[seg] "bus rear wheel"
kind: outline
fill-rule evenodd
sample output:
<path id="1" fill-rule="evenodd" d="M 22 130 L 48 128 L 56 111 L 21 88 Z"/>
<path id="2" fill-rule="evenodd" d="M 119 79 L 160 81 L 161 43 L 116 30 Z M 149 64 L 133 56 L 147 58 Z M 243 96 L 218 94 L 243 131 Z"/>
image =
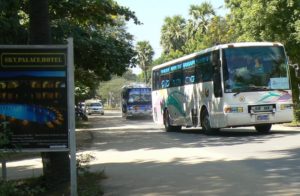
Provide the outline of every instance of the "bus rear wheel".
<path id="1" fill-rule="evenodd" d="M 201 114 L 201 123 L 202 129 L 205 134 L 213 134 L 219 131 L 220 130 L 216 128 L 212 128 L 210 124 L 210 120 L 209 115 L 206 109 L 203 112 L 202 116 Z"/>
<path id="2" fill-rule="evenodd" d="M 271 129 L 272 125 L 273 124 L 263 124 L 259 125 L 255 125 L 255 128 L 258 133 L 269 133 Z"/>
<path id="3" fill-rule="evenodd" d="M 164 123 L 165 129 L 168 133 L 169 132 L 181 131 L 181 126 L 174 126 L 170 124 L 170 116 L 168 110 L 165 110 L 164 115 Z"/>

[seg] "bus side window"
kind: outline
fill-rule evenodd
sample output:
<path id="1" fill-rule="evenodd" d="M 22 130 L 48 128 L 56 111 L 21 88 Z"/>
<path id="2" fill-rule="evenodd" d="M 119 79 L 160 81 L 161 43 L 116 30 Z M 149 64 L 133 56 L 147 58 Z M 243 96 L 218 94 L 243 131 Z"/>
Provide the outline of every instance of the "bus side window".
<path id="1" fill-rule="evenodd" d="M 182 84 L 182 70 L 177 70 L 179 71 L 175 71 L 170 74 L 171 83 L 170 86 L 171 87 L 181 86 Z"/>
<path id="2" fill-rule="evenodd" d="M 203 77 L 202 73 L 203 73 L 201 70 L 201 68 L 198 64 L 195 69 L 196 79 L 196 81 L 194 82 L 198 83 L 203 81 Z"/>
<path id="3" fill-rule="evenodd" d="M 186 84 L 190 84 L 195 83 L 195 68 L 194 66 L 186 69 L 185 68 L 183 72 L 184 82 Z"/>
<path id="4" fill-rule="evenodd" d="M 170 85 L 170 74 L 168 73 L 166 74 L 160 74 L 159 79 L 160 90 L 161 89 L 168 88 Z"/>
<path id="5" fill-rule="evenodd" d="M 213 76 L 212 65 L 210 55 L 212 53 L 208 53 L 203 55 L 202 55 L 196 59 L 196 82 L 205 82 L 212 81 L 212 74 Z"/>
<path id="6" fill-rule="evenodd" d="M 170 86 L 169 74 L 165 75 L 164 75 L 160 77 L 160 86 L 162 89 L 167 88 Z"/>
<path id="7" fill-rule="evenodd" d="M 222 97 L 222 93 L 221 76 L 219 55 L 219 50 L 215 50 L 217 51 L 213 51 L 212 56 L 212 62 L 211 66 L 213 69 L 213 77 L 214 93 L 215 97 Z"/>
<path id="8" fill-rule="evenodd" d="M 154 71 L 152 77 L 152 89 L 154 90 L 158 90 L 160 88 L 159 77 L 159 71 Z"/>

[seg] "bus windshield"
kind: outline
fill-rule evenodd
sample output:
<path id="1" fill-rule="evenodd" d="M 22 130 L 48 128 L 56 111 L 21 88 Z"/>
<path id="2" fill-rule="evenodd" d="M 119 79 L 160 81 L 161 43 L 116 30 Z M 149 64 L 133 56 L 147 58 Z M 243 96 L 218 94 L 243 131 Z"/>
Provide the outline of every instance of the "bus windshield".
<path id="1" fill-rule="evenodd" d="M 149 88 L 134 88 L 129 90 L 129 96 L 128 103 L 151 103 L 151 89 Z"/>
<path id="2" fill-rule="evenodd" d="M 256 46 L 254 47 L 239 47 L 227 48 L 223 50 L 223 65 L 224 83 L 225 93 L 238 92 L 245 92 L 267 90 L 280 90 L 289 89 L 288 72 L 287 65 L 287 61 L 283 47 L 277 46 Z"/>

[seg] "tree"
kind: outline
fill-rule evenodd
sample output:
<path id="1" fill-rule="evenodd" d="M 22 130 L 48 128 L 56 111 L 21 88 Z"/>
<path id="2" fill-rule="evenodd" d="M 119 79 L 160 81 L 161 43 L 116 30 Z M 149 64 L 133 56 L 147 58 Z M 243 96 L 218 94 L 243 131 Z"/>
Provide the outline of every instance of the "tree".
<path id="1" fill-rule="evenodd" d="M 102 80 L 108 80 L 112 74 L 122 75 L 130 66 L 134 66 L 136 53 L 134 49 L 133 40 L 133 36 L 126 31 L 125 25 L 125 21 L 132 20 L 137 24 L 140 24 L 134 13 L 127 8 L 120 6 L 113 0 L 68 1 L 64 0 L 58 0 L 54 1 L 49 1 L 49 11 L 51 38 L 52 44 L 64 44 L 67 37 L 74 37 L 75 75 L 76 85 L 88 87 L 90 95 L 95 93 L 95 85 L 77 76 L 90 74 L 91 78 L 97 77 L 97 83 Z M 27 44 L 28 42 L 29 10 L 28 1 L 17 0 L 15 1 L 6 1 L 2 0 L 0 3 L 1 16 L 0 27 L 1 29 L 0 44 Z M 81 74 L 83 70 L 85 73 Z"/>
<path id="2" fill-rule="evenodd" d="M 18 8 L 19 10 L 22 5 L 21 4 L 21 0 L 9 1 L 1 0 L 0 3 L 0 30 L 1 28 L 0 35 L 0 43 L 3 44 L 22 44 L 27 43 L 27 29 L 22 26 L 22 24 L 20 24 L 20 20 L 22 20 L 22 12 L 17 12 Z"/>
<path id="3" fill-rule="evenodd" d="M 129 70 L 123 74 L 122 77 L 127 80 L 130 81 L 136 81 L 137 83 L 138 77 L 137 79 L 137 75 L 136 75 L 131 71 L 133 70 Z"/>
<path id="4" fill-rule="evenodd" d="M 231 42 L 231 38 L 230 29 L 226 19 L 224 17 L 216 16 L 212 18 L 212 19 L 208 25 L 208 29 L 207 32 L 203 38 L 203 45 L 207 47 L 209 47 L 218 44 L 227 43 Z"/>
<path id="5" fill-rule="evenodd" d="M 151 65 L 154 53 L 153 49 L 148 41 L 141 41 L 136 44 L 137 57 L 137 63 L 138 65 L 142 70 L 144 74 L 145 78 L 145 83 L 147 84 L 148 82 L 147 71 L 150 66 Z"/>
<path id="6" fill-rule="evenodd" d="M 51 37 L 50 32 L 49 20 L 48 11 L 48 0 L 30 0 L 29 3 L 29 44 L 51 44 L 50 37 Z M 53 186 L 54 185 L 59 185 L 62 183 L 69 181 L 70 177 L 69 160 L 68 152 L 41 152 L 43 167 L 43 173 L 47 183 L 47 185 Z"/>
<path id="7" fill-rule="evenodd" d="M 97 75 L 92 71 L 90 70 L 86 70 L 82 68 L 78 67 L 75 71 L 74 73 L 75 83 L 75 104 L 76 104 L 81 101 L 88 99 L 92 97 L 95 97 L 95 89 L 98 87 L 99 83 L 99 79 Z"/>
<path id="8" fill-rule="evenodd" d="M 170 17 L 166 17 L 164 21 L 164 23 L 161 30 L 161 35 L 160 42 L 163 48 L 163 54 L 167 54 L 172 50 L 176 51 L 177 50 L 182 51 L 182 47 L 184 44 L 186 40 L 186 36 L 185 29 L 186 23 L 185 19 L 181 16 L 179 15 L 175 15 L 177 16 Z"/>
<path id="9" fill-rule="evenodd" d="M 189 23 L 192 23 L 191 28 L 190 33 L 191 31 L 191 37 L 195 36 L 196 32 L 199 32 L 205 34 L 208 30 L 208 26 L 213 15 L 214 17 L 215 13 L 215 12 L 211 4 L 207 2 L 203 2 L 202 4 L 198 5 L 191 5 L 189 10 L 189 14 L 192 18 L 192 20 L 189 20 Z"/>
<path id="10" fill-rule="evenodd" d="M 74 37 L 74 51 L 76 71 L 85 70 L 93 75 L 97 75 L 98 81 L 105 80 L 109 80 L 112 74 L 122 75 L 129 67 L 135 65 L 134 56 L 136 55 L 132 41 L 133 39 L 132 35 L 126 32 L 125 24 L 124 20 L 133 19 L 136 24 L 139 24 L 139 22 L 133 13 L 126 8 L 120 6 L 112 0 L 99 1 L 93 0 L 88 2 L 82 1 L 76 2 L 78 1 L 62 1 L 60 5 L 56 3 L 51 6 L 51 12 L 53 26 L 52 30 L 56 36 L 55 41 L 60 43 L 69 36 Z M 75 77 L 75 81 L 80 81 L 82 86 L 87 86 L 91 89 L 89 93 L 93 97 L 95 94 L 95 88 L 97 85 L 88 86 L 89 84 L 82 83 L 85 82 Z M 68 8 L 68 12 L 64 11 Z"/>
<path id="11" fill-rule="evenodd" d="M 205 37 L 210 34 L 208 34 L 210 24 L 212 19 L 215 15 L 215 12 L 211 4 L 207 2 L 205 2 L 199 5 L 191 5 L 189 10 L 189 14 L 191 18 L 191 19 L 188 20 L 188 23 L 186 27 L 187 40 L 183 48 L 184 48 L 184 53 L 187 54 L 198 51 L 200 50 L 211 46 L 211 43 L 204 43 L 205 41 Z"/>
<path id="12" fill-rule="evenodd" d="M 114 75 L 110 81 L 102 82 L 99 87 L 97 91 L 98 96 L 101 97 L 104 102 L 105 102 L 111 99 L 113 95 L 114 102 L 113 100 L 114 104 L 122 103 L 121 102 L 121 88 L 125 85 L 131 83 L 135 81 L 128 80 L 123 77 L 115 76 Z"/>

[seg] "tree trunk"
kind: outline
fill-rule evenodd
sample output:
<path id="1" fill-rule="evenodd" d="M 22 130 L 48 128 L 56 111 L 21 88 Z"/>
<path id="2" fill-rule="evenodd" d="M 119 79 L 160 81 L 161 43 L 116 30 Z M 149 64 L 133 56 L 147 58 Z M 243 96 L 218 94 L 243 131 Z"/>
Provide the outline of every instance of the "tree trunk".
<path id="1" fill-rule="evenodd" d="M 300 78 L 296 77 L 295 70 L 295 68 L 291 67 L 290 68 L 290 73 L 292 88 L 292 98 L 294 105 L 294 121 L 296 122 L 300 122 L 300 107 L 299 94 L 299 90 Z"/>
<path id="2" fill-rule="evenodd" d="M 43 45 L 51 44 L 51 35 L 49 22 L 48 7 L 48 0 L 29 0 L 29 16 L 30 20 L 29 27 L 29 44 L 45 44 Z M 70 175 L 69 152 L 42 152 L 41 154 L 43 166 L 44 177 L 48 186 L 53 187 L 70 181 Z"/>
<path id="3" fill-rule="evenodd" d="M 51 42 L 49 19 L 48 10 L 48 0 L 30 0 L 29 3 L 29 16 L 30 20 L 29 27 L 29 43 L 32 44 L 50 44 Z"/>
<path id="4" fill-rule="evenodd" d="M 146 85 L 148 81 L 147 78 L 147 70 L 145 68 L 144 73 L 145 79 L 145 83 Z"/>

